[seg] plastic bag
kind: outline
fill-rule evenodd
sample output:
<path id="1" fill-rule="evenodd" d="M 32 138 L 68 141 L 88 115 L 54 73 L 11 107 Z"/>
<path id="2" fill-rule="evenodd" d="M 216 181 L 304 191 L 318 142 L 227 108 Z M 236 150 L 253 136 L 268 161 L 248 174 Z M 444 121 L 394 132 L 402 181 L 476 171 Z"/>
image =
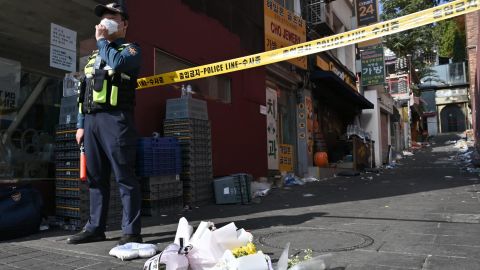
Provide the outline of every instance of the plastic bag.
<path id="1" fill-rule="evenodd" d="M 238 269 L 245 270 L 269 270 L 269 264 L 267 260 L 265 255 L 261 252 L 257 252 L 259 253 L 248 255 L 249 256 L 244 256 L 237 258 L 238 264 Z"/>
<path id="2" fill-rule="evenodd" d="M 312 176 L 309 176 L 301 179 L 304 183 L 315 182 L 319 182 L 320 180 Z"/>
<path id="3" fill-rule="evenodd" d="M 193 227 L 189 225 L 189 224 L 186 218 L 182 217 L 179 221 L 178 225 L 174 242 L 177 245 L 182 249 L 181 253 L 187 254 L 191 248 L 190 242 L 190 238 L 192 234 L 193 230 Z"/>
<path id="4" fill-rule="evenodd" d="M 223 256 L 219 261 L 213 268 L 209 268 L 208 270 L 269 270 L 273 270 L 273 269 L 270 257 L 262 253 L 261 251 L 250 255 L 237 258 L 236 259 L 231 250 L 226 250 Z"/>
<path id="5" fill-rule="evenodd" d="M 231 250 L 226 250 L 223 255 L 222 257 L 213 268 L 208 269 L 210 270 L 225 270 L 238 269 L 238 262 Z"/>
<path id="6" fill-rule="evenodd" d="M 180 246 L 175 244 L 171 244 L 165 248 L 161 253 L 153 257 L 146 261 L 144 265 L 143 270 L 164 270 L 162 269 L 171 270 L 188 270 L 189 264 L 188 260 L 186 256 L 178 253 Z M 164 267 L 166 268 L 162 268 L 162 264 Z"/>
<path id="7" fill-rule="evenodd" d="M 162 270 L 166 269 L 164 263 L 163 265 L 162 263 L 163 267 L 160 266 L 159 257 L 162 254 L 160 254 L 151 258 L 146 261 L 143 267 L 143 270 Z"/>
<path id="8" fill-rule="evenodd" d="M 290 173 L 286 175 L 284 179 L 284 185 L 286 186 L 301 185 L 305 185 L 305 182 L 303 181 L 292 173 Z"/>
<path id="9" fill-rule="evenodd" d="M 234 223 L 232 222 L 220 228 L 213 231 L 213 235 L 216 241 L 224 250 L 237 248 L 245 245 L 253 240 L 251 233 L 247 232 L 243 229 L 238 230 Z"/>
<path id="10" fill-rule="evenodd" d="M 263 197 L 267 195 L 268 195 L 268 194 L 270 190 L 271 189 L 266 189 L 262 190 L 259 190 L 255 191 L 252 197 L 254 198 L 259 197 Z"/>
<path id="11" fill-rule="evenodd" d="M 211 268 L 215 266 L 217 262 L 221 259 L 223 254 L 225 250 L 216 240 L 209 228 L 210 224 L 211 223 L 202 221 L 195 232 L 193 236 L 191 237 L 190 242 L 193 247 L 191 251 L 187 255 L 187 256 L 191 269 L 196 270 L 202 270 L 205 268 Z"/>
<path id="12" fill-rule="evenodd" d="M 109 255 L 114 256 L 122 260 L 128 260 L 140 257 L 141 258 L 149 258 L 155 255 L 159 251 L 155 245 L 151 244 L 130 243 L 126 243 L 126 244 L 114 247 L 110 250 Z"/>
<path id="13" fill-rule="evenodd" d="M 290 242 L 288 242 L 285 247 L 278 261 L 276 270 L 287 270 L 288 266 L 288 255 L 290 244 Z"/>
<path id="14" fill-rule="evenodd" d="M 253 198 L 258 197 L 266 196 L 272 185 L 271 184 L 267 182 L 254 181 L 252 182 L 251 183 L 251 194 Z"/>
<path id="15" fill-rule="evenodd" d="M 171 244 L 168 246 L 162 252 L 160 258 L 160 263 L 162 263 L 166 264 L 166 270 L 187 270 L 189 266 L 188 258 L 185 255 L 177 253 L 180 248 L 181 247 L 175 244 Z"/>

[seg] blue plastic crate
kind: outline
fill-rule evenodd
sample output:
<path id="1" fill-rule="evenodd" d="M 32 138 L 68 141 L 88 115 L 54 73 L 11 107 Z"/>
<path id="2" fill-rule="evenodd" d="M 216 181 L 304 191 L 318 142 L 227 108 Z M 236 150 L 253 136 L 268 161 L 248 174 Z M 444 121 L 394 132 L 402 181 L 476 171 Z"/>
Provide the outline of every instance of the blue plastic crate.
<path id="1" fill-rule="evenodd" d="M 138 176 L 151 176 L 160 175 L 179 174 L 181 171 L 181 150 L 177 139 L 172 137 L 148 137 L 146 138 L 139 138 L 137 145 L 137 164 L 136 170 Z"/>

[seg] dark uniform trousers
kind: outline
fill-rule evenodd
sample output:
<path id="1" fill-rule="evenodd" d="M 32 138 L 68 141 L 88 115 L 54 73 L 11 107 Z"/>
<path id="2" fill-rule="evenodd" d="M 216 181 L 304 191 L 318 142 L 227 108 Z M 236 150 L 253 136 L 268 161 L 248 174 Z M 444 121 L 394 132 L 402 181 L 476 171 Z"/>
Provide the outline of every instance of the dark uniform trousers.
<path id="1" fill-rule="evenodd" d="M 135 175 L 136 142 L 137 136 L 134 126 L 133 112 L 116 110 L 114 111 L 99 112 L 85 115 L 84 128 L 84 143 L 87 162 L 87 173 L 90 190 L 90 219 L 85 226 L 86 231 L 104 232 L 106 229 L 106 222 L 108 214 L 110 191 L 110 178 L 112 169 L 116 180 L 119 185 L 121 199 L 123 206 L 122 230 L 124 234 L 140 234 L 141 228 L 141 196 L 140 185 Z"/>

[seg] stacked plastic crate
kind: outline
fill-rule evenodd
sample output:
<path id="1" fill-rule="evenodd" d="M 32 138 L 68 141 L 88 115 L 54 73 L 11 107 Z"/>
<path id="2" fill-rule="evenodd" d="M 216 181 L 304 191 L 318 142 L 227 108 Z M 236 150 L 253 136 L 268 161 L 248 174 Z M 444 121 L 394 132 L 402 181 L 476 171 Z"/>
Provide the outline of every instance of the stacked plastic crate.
<path id="1" fill-rule="evenodd" d="M 190 97 L 183 97 L 181 98 L 167 100 L 166 117 L 164 124 L 164 132 L 165 136 L 172 136 L 178 138 L 181 150 L 182 164 L 182 172 L 179 176 L 183 183 L 184 204 L 188 205 L 197 204 L 213 200 L 213 193 L 212 182 L 213 176 L 212 163 L 211 140 L 211 129 L 207 109 L 206 102 L 202 100 L 194 99 Z"/>
<path id="2" fill-rule="evenodd" d="M 138 139 L 137 152 L 137 176 L 141 177 L 142 191 L 142 214 L 149 216 L 157 216 L 169 211 L 180 210 L 183 206 L 183 185 L 179 178 L 179 174 L 181 169 L 180 152 L 179 144 L 177 138 L 159 137 L 147 137 Z"/>
<path id="3" fill-rule="evenodd" d="M 246 204 L 250 203 L 252 198 L 251 189 L 251 182 L 253 179 L 252 175 L 248 174 L 241 173 L 214 179 L 215 200 L 217 204 Z"/>
<path id="4" fill-rule="evenodd" d="M 56 179 L 55 183 L 56 209 L 56 215 L 59 223 L 64 225 L 68 229 L 77 230 L 82 228 L 89 218 L 89 194 L 87 182 L 80 181 L 79 176 L 79 158 L 80 154 L 78 145 L 76 142 L 76 108 L 76 96 L 62 98 L 60 113 L 60 119 L 59 124 L 56 129 L 55 141 L 55 147 Z M 108 228 L 117 228 L 121 224 L 122 206 L 120 199 L 119 190 L 118 186 L 112 177 L 111 184 L 109 212 L 109 216 L 107 222 Z"/>

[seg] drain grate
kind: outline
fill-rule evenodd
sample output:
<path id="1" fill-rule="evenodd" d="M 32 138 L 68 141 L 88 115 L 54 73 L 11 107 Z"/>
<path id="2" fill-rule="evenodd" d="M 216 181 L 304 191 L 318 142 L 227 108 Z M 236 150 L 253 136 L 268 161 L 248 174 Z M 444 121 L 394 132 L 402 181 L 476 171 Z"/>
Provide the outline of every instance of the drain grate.
<path id="1" fill-rule="evenodd" d="M 269 233 L 262 235 L 258 238 L 259 243 L 269 247 L 283 249 L 288 241 L 290 244 L 290 250 L 300 251 L 306 249 L 310 249 L 315 252 L 321 253 L 332 252 L 349 251 L 370 246 L 374 243 L 374 239 L 366 235 L 354 232 L 313 228 L 298 228 L 294 229 L 288 229 Z"/>

